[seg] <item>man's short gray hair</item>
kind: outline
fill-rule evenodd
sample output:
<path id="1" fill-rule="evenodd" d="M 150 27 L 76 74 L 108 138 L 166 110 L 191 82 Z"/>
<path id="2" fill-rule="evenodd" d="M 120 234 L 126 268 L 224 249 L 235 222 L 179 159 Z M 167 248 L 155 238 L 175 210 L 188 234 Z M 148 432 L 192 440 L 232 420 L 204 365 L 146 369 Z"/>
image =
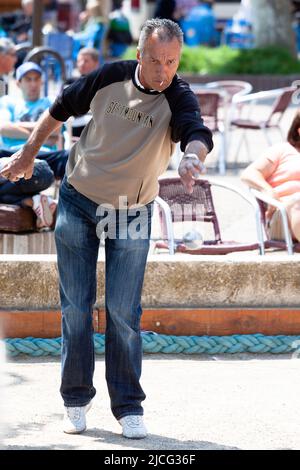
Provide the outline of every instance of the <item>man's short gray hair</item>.
<path id="1" fill-rule="evenodd" d="M 99 62 L 99 52 L 97 49 L 90 47 L 85 47 L 81 49 L 80 49 L 78 53 L 78 57 L 80 55 L 89 55 L 92 59 L 95 62 Z"/>
<path id="2" fill-rule="evenodd" d="M 0 38 L 0 54 L 4 54 L 3 55 L 15 50 L 15 44 L 10 39 L 6 38 Z"/>
<path id="3" fill-rule="evenodd" d="M 141 30 L 138 44 L 138 48 L 142 56 L 144 50 L 145 44 L 148 39 L 154 32 L 157 33 L 159 40 L 163 42 L 169 42 L 176 38 L 181 46 L 183 45 L 183 33 L 181 29 L 178 24 L 172 21 L 167 19 L 163 19 L 155 18 L 146 21 L 143 25 Z"/>

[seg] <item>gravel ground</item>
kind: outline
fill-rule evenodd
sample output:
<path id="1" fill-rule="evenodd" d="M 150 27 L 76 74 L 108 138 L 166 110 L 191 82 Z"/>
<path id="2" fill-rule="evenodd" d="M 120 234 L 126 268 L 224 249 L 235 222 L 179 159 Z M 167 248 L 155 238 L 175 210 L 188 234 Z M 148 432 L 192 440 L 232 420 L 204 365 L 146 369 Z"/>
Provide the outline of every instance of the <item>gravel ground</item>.
<path id="1" fill-rule="evenodd" d="M 208 356 L 160 355 L 144 355 L 142 385 L 147 395 L 145 402 L 145 419 L 149 432 L 148 438 L 141 440 L 127 440 L 120 435 L 121 428 L 110 412 L 108 395 L 104 378 L 104 359 L 97 356 L 94 382 L 97 392 L 93 406 L 87 416 L 88 430 L 80 435 L 66 435 L 61 430 L 63 411 L 62 402 L 59 394 L 60 368 L 60 358 L 30 358 L 22 355 L 6 361 L 4 379 L 5 387 L 2 391 L 3 420 L 2 425 L 2 442 L 0 449 L 19 450 L 31 450 L 43 449 L 86 450 L 211 450 L 264 449 L 300 449 L 300 410 L 299 406 L 300 384 L 299 361 L 291 355 L 252 355 L 248 354 Z"/>

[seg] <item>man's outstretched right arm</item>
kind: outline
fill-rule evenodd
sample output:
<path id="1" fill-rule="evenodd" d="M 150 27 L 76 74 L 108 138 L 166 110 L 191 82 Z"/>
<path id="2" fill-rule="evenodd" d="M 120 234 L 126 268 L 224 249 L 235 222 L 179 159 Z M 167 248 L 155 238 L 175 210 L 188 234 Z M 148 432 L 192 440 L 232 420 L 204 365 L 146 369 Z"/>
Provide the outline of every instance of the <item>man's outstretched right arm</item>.
<path id="1" fill-rule="evenodd" d="M 12 181 L 17 181 L 21 178 L 30 179 L 33 172 L 34 160 L 40 149 L 43 144 L 54 131 L 61 126 L 62 123 L 51 116 L 48 110 L 46 110 L 38 121 L 26 143 L 21 149 L 11 156 L 10 160 L 3 168 L 0 172 L 0 175 Z"/>

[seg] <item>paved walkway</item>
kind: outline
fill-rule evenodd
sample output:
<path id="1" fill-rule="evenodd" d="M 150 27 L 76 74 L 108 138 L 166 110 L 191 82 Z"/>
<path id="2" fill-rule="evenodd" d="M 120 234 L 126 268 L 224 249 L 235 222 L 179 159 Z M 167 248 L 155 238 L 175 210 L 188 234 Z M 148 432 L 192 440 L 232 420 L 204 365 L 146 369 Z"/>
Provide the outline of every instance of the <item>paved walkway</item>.
<path id="1" fill-rule="evenodd" d="M 278 356 L 241 354 L 232 356 L 222 355 L 212 357 L 204 356 L 164 355 L 145 355 L 143 365 L 142 385 L 147 395 L 145 403 L 145 418 L 150 437 L 143 440 L 127 440 L 120 435 L 121 428 L 110 412 L 108 396 L 104 379 L 104 361 L 102 356 L 97 357 L 94 383 L 97 390 L 94 405 L 87 415 L 88 429 L 83 435 L 67 435 L 60 430 L 63 413 L 61 398 L 59 394 L 60 368 L 59 358 L 32 358 L 21 356 L 7 361 L 4 378 L 5 389 L 1 391 L 1 414 L 4 418 L 1 449 L 19 450 L 56 449 L 75 450 L 79 449 L 104 450 L 167 450 L 300 449 L 300 361 L 289 355 Z"/>

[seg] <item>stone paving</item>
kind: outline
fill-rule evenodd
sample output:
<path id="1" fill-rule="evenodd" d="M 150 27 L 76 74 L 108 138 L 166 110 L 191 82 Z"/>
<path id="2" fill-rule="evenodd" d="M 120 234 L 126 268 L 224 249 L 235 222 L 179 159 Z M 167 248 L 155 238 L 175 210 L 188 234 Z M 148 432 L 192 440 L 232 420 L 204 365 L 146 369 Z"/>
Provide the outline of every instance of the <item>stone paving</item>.
<path id="1" fill-rule="evenodd" d="M 8 360 L 5 366 L 4 387 L 1 391 L 1 402 L 2 440 L 0 450 L 102 450 L 108 453 L 126 450 L 133 456 L 137 450 L 156 450 L 162 453 L 173 453 L 177 450 L 190 450 L 192 454 L 200 450 L 291 449 L 300 449 L 300 411 L 299 402 L 300 384 L 299 361 L 291 355 L 254 355 L 248 354 L 203 356 L 151 354 L 145 355 L 143 363 L 142 385 L 147 395 L 144 405 L 145 411 L 145 421 L 149 431 L 149 438 L 141 440 L 128 440 L 121 436 L 121 428 L 110 412 L 108 395 L 105 382 L 104 358 L 99 355 L 96 360 L 95 385 L 97 392 L 93 406 L 87 416 L 88 429 L 82 435 L 67 435 L 62 432 L 63 405 L 59 394 L 60 370 L 60 358 L 41 358 L 19 357 Z"/>

